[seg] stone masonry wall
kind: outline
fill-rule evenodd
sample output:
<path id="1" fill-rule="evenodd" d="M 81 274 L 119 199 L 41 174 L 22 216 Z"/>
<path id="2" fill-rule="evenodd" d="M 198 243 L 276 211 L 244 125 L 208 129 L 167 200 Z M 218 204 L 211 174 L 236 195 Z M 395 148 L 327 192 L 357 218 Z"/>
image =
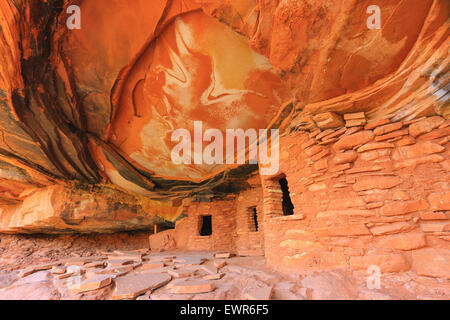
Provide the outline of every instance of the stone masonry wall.
<path id="1" fill-rule="evenodd" d="M 338 114 L 326 113 L 316 117 L 313 125 L 303 123 L 290 134 L 280 139 L 280 175 L 273 177 L 263 177 L 265 251 L 268 264 L 273 267 L 298 272 L 331 268 L 351 268 L 357 270 L 365 270 L 372 265 L 376 265 L 384 272 L 414 271 L 421 275 L 450 278 L 450 121 L 437 116 L 423 118 L 409 122 L 392 122 L 386 118 L 367 123 L 364 114 L 345 115 L 345 122 Z M 281 203 L 282 193 L 278 180 L 282 177 L 287 177 L 295 215 L 283 217 Z"/>
<path id="2" fill-rule="evenodd" d="M 199 251 L 203 250 L 220 251 L 225 251 L 236 252 L 235 241 L 236 243 L 236 218 L 235 220 L 236 204 L 234 196 L 233 198 L 221 200 L 213 200 L 210 202 L 192 202 L 187 208 L 187 216 L 185 226 L 189 232 L 186 250 Z M 200 236 L 201 220 L 202 215 L 212 215 L 212 234 L 209 236 Z"/>
<path id="3" fill-rule="evenodd" d="M 237 200 L 236 217 L 236 231 L 237 235 L 236 240 L 236 245 L 237 253 L 242 256 L 247 256 L 264 255 L 264 238 L 262 190 L 259 175 L 258 178 L 258 185 L 254 186 L 254 188 L 241 192 Z M 257 218 L 257 223 L 258 227 L 256 231 L 253 215 L 253 208 L 256 208 Z"/>
<path id="4" fill-rule="evenodd" d="M 224 199 L 214 199 L 210 202 L 195 202 L 185 203 L 183 211 L 188 216 L 177 223 L 175 228 L 177 247 L 181 249 L 191 250 L 195 251 L 200 250 L 226 251 L 243 256 L 249 256 L 264 255 L 264 238 L 262 192 L 261 181 L 259 175 L 255 175 L 247 181 L 249 188 L 235 196 Z M 212 215 L 212 232 L 211 236 L 200 236 L 201 220 L 202 215 Z M 253 216 L 253 208 L 255 208 L 257 213 L 257 231 Z"/>

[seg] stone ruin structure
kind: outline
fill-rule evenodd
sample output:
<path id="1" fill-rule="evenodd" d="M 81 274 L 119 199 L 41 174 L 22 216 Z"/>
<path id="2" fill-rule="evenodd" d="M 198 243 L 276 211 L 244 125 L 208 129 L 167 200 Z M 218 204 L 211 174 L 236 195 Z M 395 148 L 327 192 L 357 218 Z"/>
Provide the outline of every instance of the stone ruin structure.
<path id="1" fill-rule="evenodd" d="M 418 275 L 450 279 L 450 191 L 449 2 L 444 0 L 401 1 L 380 0 L 382 29 L 368 29 L 366 9 L 373 1 L 188 0 L 146 1 L 75 0 L 21 1 L 3 0 L 0 4 L 0 233 L 111 233 L 122 231 L 155 230 L 149 241 L 153 250 L 167 249 L 226 251 L 242 256 L 265 256 L 268 266 L 295 273 L 335 269 L 365 270 L 372 265 L 380 266 L 382 272 L 414 272 Z M 172 164 L 170 135 L 175 128 L 192 129 L 193 121 L 203 121 L 206 128 L 280 129 L 278 174 L 262 175 L 257 165 Z M 66 7 L 75 4 L 81 8 L 81 29 L 68 30 Z"/>
<path id="2" fill-rule="evenodd" d="M 285 270 L 300 272 L 348 267 L 357 270 L 365 270 L 372 265 L 380 266 L 382 272 L 409 271 L 412 267 L 418 274 L 435 277 L 448 277 L 449 247 L 449 227 L 448 214 L 450 201 L 448 148 L 450 124 L 438 115 L 410 121 L 377 120 L 367 123 L 363 113 L 344 115 L 348 120 L 344 124 L 339 116 L 333 113 L 318 114 L 317 119 L 325 119 L 326 126 L 303 130 L 297 127 L 281 139 L 280 174 L 270 177 L 254 176 L 247 181 L 251 188 L 225 198 L 183 202 L 184 215 L 188 216 L 177 223 L 175 229 L 162 232 L 151 237 L 151 243 L 157 248 L 181 248 L 191 250 L 226 250 L 242 255 L 265 255 L 269 265 Z M 295 123 L 300 126 L 313 124 L 301 121 Z M 332 125 L 330 119 L 340 119 Z"/>

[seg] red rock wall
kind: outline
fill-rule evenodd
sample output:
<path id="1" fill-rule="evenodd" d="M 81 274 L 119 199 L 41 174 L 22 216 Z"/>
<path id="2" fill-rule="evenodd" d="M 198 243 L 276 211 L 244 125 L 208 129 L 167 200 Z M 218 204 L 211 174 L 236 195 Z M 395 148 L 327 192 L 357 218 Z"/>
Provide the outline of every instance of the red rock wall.
<path id="1" fill-rule="evenodd" d="M 351 126 L 356 123 L 357 127 L 336 127 L 332 129 L 296 131 L 282 138 L 280 142 L 280 174 L 285 175 L 288 181 L 295 214 L 287 217 L 282 216 L 280 177 L 263 177 L 265 250 L 268 264 L 277 268 L 299 272 L 339 267 L 366 270 L 371 265 L 379 266 L 382 272 L 406 271 L 412 269 L 422 275 L 449 277 L 450 233 L 450 121 L 436 116 L 409 122 L 394 122 L 380 120 L 367 124 L 363 130 L 365 119 L 358 115 L 348 115 L 346 125 Z"/>

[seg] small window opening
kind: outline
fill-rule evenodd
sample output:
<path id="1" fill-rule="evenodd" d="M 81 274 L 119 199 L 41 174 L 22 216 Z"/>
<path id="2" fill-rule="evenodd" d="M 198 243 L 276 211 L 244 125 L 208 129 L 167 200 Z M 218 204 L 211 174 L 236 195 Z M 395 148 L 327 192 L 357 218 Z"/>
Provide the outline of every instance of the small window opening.
<path id="1" fill-rule="evenodd" d="M 289 189 L 288 182 L 286 178 L 283 178 L 279 180 L 279 182 L 283 194 L 282 207 L 283 211 L 283 215 L 286 216 L 293 215 L 294 213 L 294 206 L 291 200 Z"/>
<path id="2" fill-rule="evenodd" d="M 249 217 L 249 226 L 250 232 L 257 232 L 259 227 L 258 224 L 258 217 L 256 207 L 252 207 L 248 209 Z"/>
<path id="3" fill-rule="evenodd" d="M 212 216 L 210 215 L 204 215 L 206 216 L 201 216 L 201 221 L 200 236 L 210 236 L 212 233 Z"/>

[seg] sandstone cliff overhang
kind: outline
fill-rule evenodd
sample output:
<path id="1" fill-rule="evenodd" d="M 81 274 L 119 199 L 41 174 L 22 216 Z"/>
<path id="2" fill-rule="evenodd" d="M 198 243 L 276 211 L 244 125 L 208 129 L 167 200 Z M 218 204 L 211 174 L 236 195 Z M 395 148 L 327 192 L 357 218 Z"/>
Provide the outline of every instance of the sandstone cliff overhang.
<path id="1" fill-rule="evenodd" d="M 171 129 L 179 127 L 191 129 L 193 120 L 201 120 L 212 128 L 253 128 L 311 126 L 325 129 L 335 115 L 364 112 L 369 120 L 387 117 L 394 121 L 407 120 L 433 115 L 450 116 L 448 99 L 449 73 L 448 41 L 449 27 L 449 3 L 442 0 L 432 0 L 401 2 L 390 0 L 379 1 L 384 20 L 381 30 L 367 30 L 366 3 L 359 1 L 222 1 L 208 0 L 136 1 L 80 0 L 18 1 L 7 0 L 0 2 L 0 198 L 4 212 L 18 212 L 32 193 L 42 189 L 44 195 L 56 185 L 72 188 L 82 185 L 113 188 L 131 195 L 160 201 L 166 212 L 157 204 L 146 209 L 148 214 L 172 219 L 181 198 L 192 197 L 208 198 L 237 192 L 248 187 L 245 182 L 258 166 L 220 166 L 202 165 L 174 166 L 169 159 Z M 72 4 L 80 6 L 83 18 L 81 30 L 67 30 L 67 7 Z M 127 198 L 127 205 L 135 206 L 139 200 Z"/>

